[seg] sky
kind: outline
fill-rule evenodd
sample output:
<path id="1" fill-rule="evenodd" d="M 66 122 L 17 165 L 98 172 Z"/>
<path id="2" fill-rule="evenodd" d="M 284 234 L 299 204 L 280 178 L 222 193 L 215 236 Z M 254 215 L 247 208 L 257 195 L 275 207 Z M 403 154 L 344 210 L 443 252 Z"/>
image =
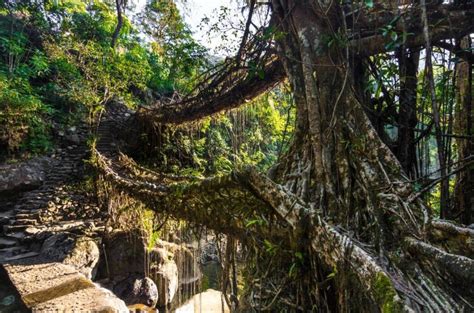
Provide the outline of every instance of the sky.
<path id="1" fill-rule="evenodd" d="M 219 51 L 215 51 L 222 42 L 220 38 L 216 37 L 209 38 L 209 35 L 206 29 L 200 30 L 199 26 L 203 18 L 207 16 L 207 17 L 211 18 L 211 22 L 216 20 L 215 19 L 217 15 L 216 13 L 222 5 L 223 6 L 231 8 L 233 12 L 240 12 L 239 5 L 240 0 L 182 0 L 177 2 L 185 21 L 190 27 L 193 32 L 194 38 L 203 45 L 211 50 L 213 54 L 222 55 L 226 53 L 219 53 Z M 138 12 L 144 7 L 147 0 L 137 0 L 135 3 L 135 11 Z M 214 20 L 212 20 L 213 16 Z"/>
<path id="2" fill-rule="evenodd" d="M 208 32 L 204 29 L 200 30 L 199 27 L 203 18 L 207 16 L 211 19 L 211 22 L 216 21 L 211 18 L 215 17 L 220 7 L 224 6 L 232 9 L 239 13 L 238 1 L 234 0 L 233 1 L 227 0 L 185 0 L 186 4 L 179 4 L 179 6 L 186 22 L 190 27 L 194 34 L 194 38 L 206 47 L 212 50 L 215 50 L 222 42 L 219 37 L 214 36 L 210 38 Z M 218 50 L 213 52 L 216 54 L 220 54 Z"/>

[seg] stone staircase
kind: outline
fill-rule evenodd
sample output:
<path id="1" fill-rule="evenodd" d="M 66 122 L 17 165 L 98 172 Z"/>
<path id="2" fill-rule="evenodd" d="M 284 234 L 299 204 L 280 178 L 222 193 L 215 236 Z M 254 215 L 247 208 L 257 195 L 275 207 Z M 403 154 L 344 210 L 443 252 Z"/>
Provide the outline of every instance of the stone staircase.
<path id="1" fill-rule="evenodd" d="M 41 238 L 38 234 L 53 229 L 68 229 L 72 226 L 80 227 L 76 221 L 81 220 L 86 224 L 91 218 L 101 214 L 96 204 L 88 200 L 86 196 L 79 194 L 74 190 L 65 188 L 79 180 L 83 175 L 84 164 L 83 160 L 87 158 L 89 152 L 86 142 L 88 135 L 88 127 L 84 125 L 76 130 L 80 141 L 76 144 L 66 145 L 59 149 L 52 155 L 53 161 L 50 166 L 43 185 L 35 190 L 25 192 L 16 199 L 0 199 L 0 263 L 36 256 L 41 246 Z M 96 133 L 98 150 L 110 157 L 117 155 L 118 150 L 117 139 L 114 135 L 125 125 L 125 121 L 134 113 L 122 104 L 111 104 L 102 118 Z M 77 216 L 78 212 L 82 212 L 84 216 Z"/>
<path id="2" fill-rule="evenodd" d="M 127 121 L 134 112 L 123 105 L 117 104 L 110 105 L 106 114 L 102 118 L 97 129 L 97 135 L 98 139 L 96 145 L 96 149 L 102 153 L 105 156 L 112 158 L 116 156 L 119 150 L 119 139 L 115 135 L 119 133 L 123 128 L 127 127 Z"/>
<path id="3" fill-rule="evenodd" d="M 36 255 L 34 247 L 29 247 L 27 243 L 33 229 L 37 227 L 42 227 L 46 226 L 47 222 L 58 222 L 56 221 L 47 221 L 48 213 L 54 208 L 59 208 L 64 205 L 64 199 L 68 199 L 68 193 L 64 186 L 76 180 L 81 176 L 83 167 L 83 161 L 87 156 L 88 151 L 85 142 L 86 128 L 82 132 L 84 138 L 80 144 L 67 146 L 63 149 L 58 149 L 52 157 L 52 161 L 49 167 L 44 184 L 34 190 L 25 192 L 19 196 L 16 200 L 0 201 L 0 263 L 7 261 L 15 260 Z"/>
<path id="4" fill-rule="evenodd" d="M 110 292 L 98 286 L 71 267 L 60 263 L 43 260 L 41 249 L 44 240 L 54 234 L 68 232 L 89 236 L 94 238 L 104 231 L 105 213 L 101 212 L 95 200 L 81 190 L 80 184 L 84 179 L 85 159 L 88 159 L 89 150 L 87 145 L 88 129 L 85 125 L 77 130 L 80 141 L 74 144 L 66 144 L 52 154 L 43 184 L 38 188 L 7 198 L 0 196 L 0 266 L 6 273 L 28 308 L 34 311 L 48 312 L 67 311 L 94 311 L 103 307 L 108 312 L 128 312 L 124 303 Z M 118 148 L 114 135 L 132 112 L 120 105 L 113 105 L 102 119 L 97 130 L 97 147 L 109 156 L 117 156 Z"/>

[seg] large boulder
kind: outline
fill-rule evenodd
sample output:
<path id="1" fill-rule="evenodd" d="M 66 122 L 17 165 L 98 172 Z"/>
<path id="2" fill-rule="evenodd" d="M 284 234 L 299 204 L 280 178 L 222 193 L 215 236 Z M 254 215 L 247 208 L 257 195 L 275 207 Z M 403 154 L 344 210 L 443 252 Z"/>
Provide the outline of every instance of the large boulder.
<path id="1" fill-rule="evenodd" d="M 103 265 L 106 265 L 107 268 L 103 270 L 103 276 L 108 276 L 111 280 L 115 277 L 122 277 L 127 276 L 130 274 L 142 274 L 146 273 L 146 261 L 147 251 L 145 242 L 141 235 L 137 232 L 113 231 L 115 232 L 110 233 L 104 238 L 105 248 L 105 253 L 104 257 L 106 261 Z"/>
<path id="2" fill-rule="evenodd" d="M 214 237 L 214 239 L 213 239 L 209 241 L 203 241 L 201 244 L 201 248 L 200 263 L 204 265 L 211 263 L 216 263 L 220 262 L 219 256 L 219 252 L 217 246 L 217 244 Z"/>
<path id="3" fill-rule="evenodd" d="M 94 279 L 95 276 L 100 255 L 99 249 L 95 241 L 88 237 L 80 236 L 70 233 L 60 233 L 51 236 L 44 241 L 40 255 L 49 261 L 60 262 L 67 265 L 72 265 L 80 272 L 90 279 Z"/>
<path id="4" fill-rule="evenodd" d="M 8 164 L 0 165 L 0 194 L 12 194 L 24 191 L 32 190 L 41 186 L 45 180 L 48 171 L 52 163 L 52 159 L 45 157 L 39 157 L 17 164 Z"/>
<path id="5" fill-rule="evenodd" d="M 0 312 L 112 312 L 121 313 L 128 312 L 126 304 L 111 292 L 98 286 L 78 272 L 73 266 L 55 262 L 45 262 L 40 258 L 29 258 L 14 262 L 3 264 L 3 268 L 11 281 L 26 307 L 22 309 L 18 309 L 14 311 L 9 311 L 4 308 L 0 308 Z M 4 291 L 0 287 L 0 294 Z M 3 287 L 4 279 L 0 285 Z"/>
<path id="6" fill-rule="evenodd" d="M 166 307 L 170 305 L 174 298 L 178 290 L 179 284 L 178 267 L 173 259 L 173 255 L 164 249 L 160 248 L 154 248 L 150 254 L 150 276 L 156 284 L 158 288 L 158 307 Z"/>
<path id="7" fill-rule="evenodd" d="M 187 284 L 195 282 L 201 278 L 201 274 L 199 266 L 197 260 L 200 255 L 196 254 L 195 250 L 182 244 L 177 244 L 169 242 L 159 240 L 156 245 L 157 249 L 162 249 L 168 252 L 171 256 L 173 260 L 176 264 L 178 269 L 179 280 L 180 284 Z"/>
<path id="8" fill-rule="evenodd" d="M 159 295 L 157 287 L 153 280 L 149 278 L 142 275 L 137 274 L 133 274 L 117 282 L 113 283 L 112 291 L 128 305 L 144 304 L 149 307 L 155 307 L 157 303 Z"/>

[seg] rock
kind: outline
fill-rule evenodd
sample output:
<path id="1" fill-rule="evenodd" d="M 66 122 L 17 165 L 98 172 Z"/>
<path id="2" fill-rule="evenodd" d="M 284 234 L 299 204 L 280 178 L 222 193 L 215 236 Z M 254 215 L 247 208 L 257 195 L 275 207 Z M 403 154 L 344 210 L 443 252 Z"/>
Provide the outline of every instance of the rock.
<path id="1" fill-rule="evenodd" d="M 4 238 L 0 237 L 0 248 L 5 248 L 14 247 L 17 243 L 17 241 L 12 239 Z"/>
<path id="2" fill-rule="evenodd" d="M 129 312 L 123 300 L 120 299 L 111 292 L 103 288 L 89 288 L 80 290 L 51 300 L 37 305 L 31 310 L 34 312 L 54 313 L 59 312 L 86 312 L 109 313 L 120 313 Z"/>
<path id="3" fill-rule="evenodd" d="M 81 273 L 89 279 L 94 279 L 96 272 L 100 254 L 99 248 L 92 238 L 82 237 L 68 233 L 59 233 L 47 238 L 43 244 L 41 251 L 41 255 L 49 260 L 73 266 Z"/>
<path id="4" fill-rule="evenodd" d="M 197 284 L 201 278 L 201 274 L 195 257 L 193 251 L 182 245 L 161 241 L 148 253 L 147 246 L 139 233 L 133 232 L 114 231 L 105 240 L 105 243 L 108 269 L 101 270 L 103 272 L 107 271 L 108 277 L 112 278 L 120 276 L 127 276 L 131 274 L 140 274 L 143 278 L 145 273 L 149 273 L 149 277 L 153 280 L 157 287 L 158 291 L 158 306 L 165 307 L 171 304 L 181 284 Z"/>
<path id="5" fill-rule="evenodd" d="M 123 300 L 128 305 L 144 304 L 149 307 L 155 307 L 157 303 L 158 299 L 158 290 L 156 285 L 153 280 L 149 278 L 142 275 L 137 274 L 133 274 L 128 277 L 114 284 L 113 289 L 114 294 Z"/>
<path id="6" fill-rule="evenodd" d="M 219 255 L 217 247 L 216 242 L 211 240 L 202 244 L 201 251 L 200 259 L 200 263 L 204 265 L 210 263 L 219 262 Z"/>
<path id="7" fill-rule="evenodd" d="M 163 262 L 152 262 L 150 270 L 150 275 L 153 280 L 156 284 L 158 288 L 158 306 L 165 307 L 170 304 L 173 300 L 175 295 L 178 290 L 179 284 L 178 272 L 178 268 L 171 255 L 171 257 L 164 258 Z M 156 254 L 161 256 L 159 257 L 151 257 L 156 260 L 162 256 L 168 253 L 162 249 L 156 248 L 152 250 L 152 255 Z"/>
<path id="8" fill-rule="evenodd" d="M 0 306 L 8 306 L 12 305 L 15 301 L 15 296 L 13 295 L 9 295 L 0 300 Z"/>
<path id="9" fill-rule="evenodd" d="M 209 289 L 204 292 L 195 295 L 189 300 L 184 304 L 175 310 L 175 313 L 188 313 L 201 312 L 202 309 L 205 308 L 205 312 L 210 313 L 229 313 L 230 309 L 222 297 L 222 293 L 220 291 Z"/>
<path id="10" fill-rule="evenodd" d="M 49 169 L 53 159 L 46 157 L 38 157 L 19 164 L 6 164 L 0 166 L 0 193 L 11 194 L 35 189 L 42 185 L 46 177 L 46 173 Z"/>
<path id="11" fill-rule="evenodd" d="M 124 302 L 118 298 L 111 292 L 98 286 L 78 272 L 74 267 L 55 262 L 49 262 L 43 263 L 44 259 L 38 258 L 23 262 L 12 263 L 3 265 L 9 278 L 21 297 L 23 303 L 33 312 L 116 312 L 120 313 L 129 311 Z"/>
<path id="12" fill-rule="evenodd" d="M 107 260 L 108 267 L 107 272 L 110 278 L 118 276 L 128 276 L 128 274 L 144 274 L 146 271 L 145 265 L 146 247 L 141 236 L 135 232 L 116 231 L 106 235 L 108 236 L 104 239 L 105 247 L 105 256 Z"/>
<path id="13" fill-rule="evenodd" d="M 68 135 L 65 137 L 65 139 L 74 144 L 79 144 L 81 141 L 81 139 L 77 133 L 73 133 Z"/>
<path id="14" fill-rule="evenodd" d="M 6 225 L 9 224 L 10 220 L 10 218 L 4 216 L 0 216 L 0 226 Z"/>
<path id="15" fill-rule="evenodd" d="M 172 255 L 172 257 L 177 266 L 178 270 L 180 284 L 187 284 L 198 281 L 201 277 L 201 273 L 197 261 L 197 256 L 195 256 L 193 250 L 181 244 L 181 245 L 159 240 L 156 245 L 157 247 L 165 250 Z"/>

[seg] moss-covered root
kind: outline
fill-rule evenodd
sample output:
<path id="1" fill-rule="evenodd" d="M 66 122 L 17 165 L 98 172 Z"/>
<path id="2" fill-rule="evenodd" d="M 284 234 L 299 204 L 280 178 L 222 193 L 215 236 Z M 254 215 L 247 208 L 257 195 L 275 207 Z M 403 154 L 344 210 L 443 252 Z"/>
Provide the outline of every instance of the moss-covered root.
<path id="1" fill-rule="evenodd" d="M 390 278 L 386 275 L 382 273 L 376 273 L 372 284 L 373 288 L 372 293 L 375 300 L 381 309 L 383 313 L 402 312 L 407 312 L 406 308 L 397 293 L 394 287 Z"/>

